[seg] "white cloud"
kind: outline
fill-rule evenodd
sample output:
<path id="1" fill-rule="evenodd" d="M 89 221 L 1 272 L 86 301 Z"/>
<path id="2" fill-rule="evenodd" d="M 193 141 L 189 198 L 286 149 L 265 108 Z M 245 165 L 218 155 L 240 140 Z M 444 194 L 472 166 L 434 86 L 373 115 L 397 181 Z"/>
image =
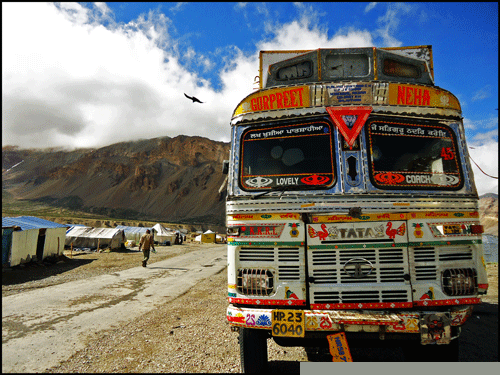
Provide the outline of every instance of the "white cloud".
<path id="1" fill-rule="evenodd" d="M 474 175 L 476 187 L 480 196 L 487 193 L 494 193 L 498 194 L 498 180 L 489 176 L 498 177 L 498 141 L 493 141 L 490 137 L 490 142 L 473 143 L 475 142 L 469 143 L 469 154 L 472 159 L 471 163 Z M 475 165 L 476 162 L 478 166 Z"/>
<path id="2" fill-rule="evenodd" d="M 366 12 L 364 13 L 367 13 L 375 7 L 378 3 L 376 2 L 370 2 L 366 7 L 364 11 Z"/>
<path id="3" fill-rule="evenodd" d="M 375 34 L 382 38 L 384 47 L 398 47 L 402 45 L 402 42 L 397 39 L 394 35 L 397 34 L 397 30 L 401 22 L 401 18 L 409 13 L 413 10 L 413 7 L 407 3 L 385 3 L 387 6 L 387 10 L 385 14 L 377 19 L 377 23 L 380 27 L 376 30 Z"/>
<path id="4" fill-rule="evenodd" d="M 3 144 L 15 144 L 23 147 L 65 146 L 69 148 L 99 146 L 126 140 L 183 134 L 205 136 L 217 140 L 229 140 L 229 115 L 238 102 L 223 99 L 223 93 L 215 93 L 206 81 L 180 64 L 175 44 L 168 36 L 169 21 L 164 15 L 150 13 L 148 17 L 141 17 L 126 25 L 112 24 L 107 28 L 93 21 L 99 14 L 76 4 L 63 3 L 60 10 L 51 3 L 3 3 L 3 37 L 2 116 Z M 184 92 L 198 97 L 207 104 L 193 104 L 184 97 Z M 210 68 L 210 61 L 202 58 L 202 63 L 206 68 Z M 236 98 L 242 98 L 245 94 L 241 93 Z"/>
<path id="5" fill-rule="evenodd" d="M 492 86 L 488 84 L 477 91 L 474 94 L 473 98 L 471 99 L 473 102 L 483 100 L 491 96 L 492 95 L 491 90 L 492 90 Z"/>
<path id="6" fill-rule="evenodd" d="M 197 135 L 217 140 L 229 141 L 231 113 L 242 98 L 254 90 L 254 78 L 258 73 L 258 50 L 366 47 L 374 45 L 372 32 L 353 28 L 336 29 L 333 36 L 320 20 L 323 15 L 307 4 L 295 3 L 299 18 L 285 24 L 267 23 L 265 38 L 255 42 L 255 52 L 244 53 L 233 45 L 215 51 L 215 56 L 221 56 L 225 65 L 220 71 L 220 89 L 215 90 L 210 82 L 194 71 L 213 71 L 215 65 L 211 58 L 195 50 L 181 47 L 182 37 L 176 40 L 170 35 L 175 26 L 170 19 L 158 11 L 151 11 L 126 24 L 114 22 L 112 13 L 105 3 L 90 4 L 88 8 L 76 3 L 2 3 L 3 28 L 2 117 L 3 145 L 13 144 L 23 147 L 98 147 L 121 141 L 164 136 Z M 394 10 L 380 20 L 380 25 L 387 25 L 384 36 L 388 39 L 397 28 L 397 23 L 391 23 L 388 15 L 398 16 L 406 11 L 403 5 L 387 6 Z M 185 98 L 184 93 L 198 97 L 205 104 L 195 104 Z M 240 14 L 247 11 L 245 3 L 239 3 L 233 7 Z M 263 4 L 256 11 L 270 19 L 268 9 Z M 179 3 L 172 11 L 177 10 L 184 5 Z"/>

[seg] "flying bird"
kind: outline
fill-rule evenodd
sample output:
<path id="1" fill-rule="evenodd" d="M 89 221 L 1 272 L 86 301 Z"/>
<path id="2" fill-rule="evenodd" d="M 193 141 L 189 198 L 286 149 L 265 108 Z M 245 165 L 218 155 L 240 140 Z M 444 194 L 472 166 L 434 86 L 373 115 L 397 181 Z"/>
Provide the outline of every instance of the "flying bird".
<path id="1" fill-rule="evenodd" d="M 195 102 L 202 103 L 204 103 L 200 101 L 200 100 L 193 96 L 194 97 L 191 97 L 187 95 L 184 93 L 184 94 L 187 98 L 192 100 L 193 102 L 193 103 Z"/>

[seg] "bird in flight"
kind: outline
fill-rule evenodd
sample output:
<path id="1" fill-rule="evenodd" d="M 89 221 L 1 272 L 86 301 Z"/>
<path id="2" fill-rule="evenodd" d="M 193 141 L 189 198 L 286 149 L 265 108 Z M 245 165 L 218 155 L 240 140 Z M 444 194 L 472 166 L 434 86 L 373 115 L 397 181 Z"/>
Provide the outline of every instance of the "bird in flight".
<path id="1" fill-rule="evenodd" d="M 184 93 L 184 94 L 187 98 L 192 100 L 193 102 L 193 103 L 195 102 L 202 103 L 204 103 L 200 101 L 200 100 L 193 96 L 194 97 L 191 97 L 187 95 Z"/>

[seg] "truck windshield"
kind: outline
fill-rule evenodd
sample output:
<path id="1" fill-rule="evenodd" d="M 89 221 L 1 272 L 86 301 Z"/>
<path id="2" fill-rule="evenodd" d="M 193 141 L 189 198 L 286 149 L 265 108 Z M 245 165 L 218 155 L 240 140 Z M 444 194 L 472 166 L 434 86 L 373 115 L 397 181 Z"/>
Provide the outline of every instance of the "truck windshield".
<path id="1" fill-rule="evenodd" d="M 400 123 L 392 121 L 374 121 L 366 125 L 370 150 L 369 156 L 370 168 L 370 176 L 373 184 L 377 187 L 383 189 L 427 189 L 450 190 L 460 189 L 463 184 L 462 173 L 455 138 L 452 130 L 448 127 L 443 125 L 415 124 Z"/>
<path id="2" fill-rule="evenodd" d="M 245 190 L 261 190 L 272 189 L 276 187 L 283 186 L 290 190 L 295 187 L 299 190 L 322 187 L 327 188 L 331 187 L 335 182 L 332 142 L 332 132 L 331 125 L 326 122 L 317 121 L 310 123 L 303 123 L 284 126 L 264 127 L 248 130 L 242 134 L 241 151 L 240 186 Z"/>

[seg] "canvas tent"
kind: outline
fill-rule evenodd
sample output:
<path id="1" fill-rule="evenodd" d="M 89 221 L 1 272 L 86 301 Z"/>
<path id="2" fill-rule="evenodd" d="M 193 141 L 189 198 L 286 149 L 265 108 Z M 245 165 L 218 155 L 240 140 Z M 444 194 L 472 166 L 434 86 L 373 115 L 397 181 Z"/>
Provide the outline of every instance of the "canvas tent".
<path id="1" fill-rule="evenodd" d="M 170 241 L 170 244 L 174 244 L 175 236 L 174 232 L 165 228 L 158 223 L 151 228 L 147 227 L 134 227 L 119 225 L 116 228 L 124 230 L 126 241 L 133 241 L 139 245 L 141 236 L 146 233 L 146 230 L 149 229 L 153 231 L 151 232 L 154 236 L 154 240 L 160 244 L 164 244 L 165 242 Z"/>
<path id="2" fill-rule="evenodd" d="M 81 227 L 75 226 L 66 233 L 66 239 L 65 243 L 67 246 L 71 246 L 79 248 L 89 248 L 93 249 L 100 248 L 105 248 L 116 249 L 121 248 L 125 241 L 124 231 L 122 229 L 114 228 L 101 228 Z"/>
<path id="3" fill-rule="evenodd" d="M 7 265 L 14 266 L 34 260 L 42 260 L 50 256 L 63 254 L 66 229 L 65 225 L 30 216 L 23 216 L 21 217 L 2 217 L 2 265 Z"/>
<path id="4" fill-rule="evenodd" d="M 125 236 L 125 240 L 128 241 L 135 241 L 136 244 L 139 244 L 141 236 L 146 233 L 146 230 L 152 228 L 144 227 L 136 227 L 120 225 L 116 225 L 116 229 L 119 229 L 123 230 Z"/>
<path id="5" fill-rule="evenodd" d="M 158 241 L 159 244 L 164 244 L 168 242 L 171 246 L 175 243 L 176 233 L 172 231 L 167 229 L 160 224 L 158 222 L 157 224 L 153 226 L 153 228 L 155 232 L 154 237 L 155 241 Z"/>

